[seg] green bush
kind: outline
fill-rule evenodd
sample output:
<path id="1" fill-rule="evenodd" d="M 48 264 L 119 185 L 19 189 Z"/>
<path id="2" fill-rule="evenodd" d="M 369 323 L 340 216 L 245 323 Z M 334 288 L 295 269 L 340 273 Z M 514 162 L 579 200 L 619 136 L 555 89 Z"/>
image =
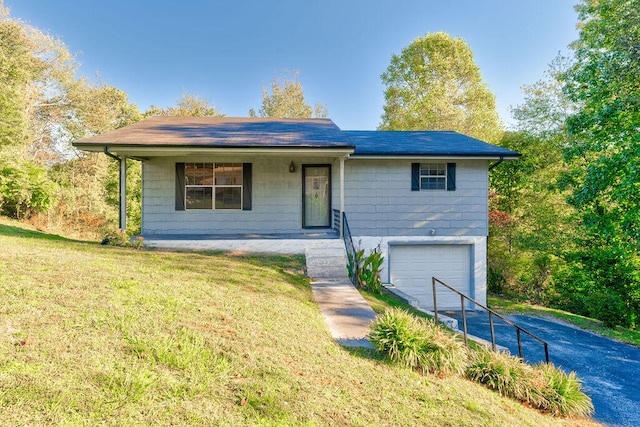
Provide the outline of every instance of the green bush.
<path id="1" fill-rule="evenodd" d="M 504 396 L 514 398 L 528 403 L 537 408 L 544 403 L 539 390 L 543 384 L 537 384 L 537 378 L 533 367 L 522 362 L 519 358 L 512 356 L 506 352 L 496 352 L 486 348 L 473 351 L 470 357 L 470 362 L 466 369 L 466 374 L 468 378 L 475 382 L 482 384 Z"/>
<path id="2" fill-rule="evenodd" d="M 557 416 L 578 417 L 588 417 L 593 411 L 593 406 L 591 400 L 582 390 L 581 382 L 573 372 L 567 374 L 555 366 L 543 364 L 534 366 L 530 366 L 518 358 L 505 353 L 495 352 L 488 349 L 482 349 L 473 352 L 470 357 L 470 362 L 466 369 L 466 374 L 468 378 L 498 392 L 504 396 L 516 399 L 526 403 L 537 409 L 547 411 Z"/>
<path id="3" fill-rule="evenodd" d="M 48 179 L 45 170 L 27 161 L 16 161 L 4 156 L 0 156 L 0 214 L 18 219 L 29 218 L 33 213 L 44 212 L 53 204 L 56 185 Z"/>
<path id="4" fill-rule="evenodd" d="M 574 372 L 568 374 L 551 364 L 547 365 L 543 364 L 536 367 L 541 372 L 545 385 L 542 392 L 546 406 L 543 408 L 556 415 L 572 417 L 578 416 L 583 417 L 589 416 L 593 413 L 594 409 L 591 399 L 582 390 L 582 386 L 581 381 Z"/>
<path id="5" fill-rule="evenodd" d="M 377 317 L 371 327 L 369 338 L 377 350 L 396 363 L 426 372 L 442 374 L 463 373 L 467 360 L 467 350 L 457 337 L 446 332 L 438 325 L 434 321 L 416 317 L 401 309 L 392 308 Z"/>
<path id="6" fill-rule="evenodd" d="M 379 295 L 382 290 L 382 282 L 380 278 L 381 267 L 384 259 L 379 247 L 366 256 L 364 249 L 357 250 L 354 255 L 349 254 L 347 268 L 350 280 L 355 281 L 356 287 L 367 289 L 374 293 Z"/>

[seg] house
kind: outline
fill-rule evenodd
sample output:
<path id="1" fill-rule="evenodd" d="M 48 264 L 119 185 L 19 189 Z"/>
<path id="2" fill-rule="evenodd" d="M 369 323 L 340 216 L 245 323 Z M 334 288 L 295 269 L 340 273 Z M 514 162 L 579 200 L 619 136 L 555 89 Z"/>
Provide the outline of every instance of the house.
<path id="1" fill-rule="evenodd" d="M 502 161 L 517 158 L 520 154 L 454 132 L 436 131 L 343 131 L 328 119 L 154 117 L 114 131 L 78 141 L 73 145 L 82 150 L 103 152 L 118 159 L 131 158 L 142 161 L 143 180 L 142 233 L 145 237 L 164 235 L 210 235 L 227 236 L 267 234 L 271 236 L 301 234 L 311 231 L 343 231 L 348 224 L 354 244 L 368 251 L 379 248 L 385 256 L 381 279 L 430 306 L 431 277 L 436 276 L 483 303 L 486 299 L 486 249 L 488 230 L 488 168 Z M 121 160 L 121 212 L 125 209 L 124 186 L 126 171 Z M 459 299 L 453 297 L 452 302 L 438 303 L 442 308 L 459 306 Z M 125 219 L 121 216 L 121 229 L 126 227 Z"/>

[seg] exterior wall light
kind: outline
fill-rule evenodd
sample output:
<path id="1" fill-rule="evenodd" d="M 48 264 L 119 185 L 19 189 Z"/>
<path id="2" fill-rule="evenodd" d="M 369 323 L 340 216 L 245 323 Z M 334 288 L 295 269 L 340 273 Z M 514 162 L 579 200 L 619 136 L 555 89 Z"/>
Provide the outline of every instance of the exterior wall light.
<path id="1" fill-rule="evenodd" d="M 290 173 L 294 173 L 295 171 L 295 166 L 292 160 L 289 166 L 289 171 Z"/>

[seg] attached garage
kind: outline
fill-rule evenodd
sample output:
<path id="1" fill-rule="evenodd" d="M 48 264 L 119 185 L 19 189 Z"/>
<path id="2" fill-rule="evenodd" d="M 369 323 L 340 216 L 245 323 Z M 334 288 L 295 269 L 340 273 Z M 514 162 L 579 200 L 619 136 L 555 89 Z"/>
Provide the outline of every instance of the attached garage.
<path id="1" fill-rule="evenodd" d="M 418 300 L 421 307 L 429 309 L 433 309 L 432 277 L 438 278 L 471 298 L 475 298 L 471 271 L 472 261 L 473 245 L 467 244 L 391 244 L 389 248 L 389 267 L 390 283 L 404 293 Z M 437 286 L 437 299 L 438 309 L 460 310 L 460 296 L 441 286 Z"/>

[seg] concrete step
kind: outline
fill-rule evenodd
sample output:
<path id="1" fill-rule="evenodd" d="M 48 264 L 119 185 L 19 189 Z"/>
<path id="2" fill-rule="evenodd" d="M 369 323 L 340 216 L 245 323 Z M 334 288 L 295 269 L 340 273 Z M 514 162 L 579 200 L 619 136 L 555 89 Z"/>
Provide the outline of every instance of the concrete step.
<path id="1" fill-rule="evenodd" d="M 346 267 L 347 263 L 347 259 L 344 244 L 341 240 L 333 240 L 326 243 L 322 242 L 316 245 L 310 245 L 306 247 L 305 252 L 307 271 L 307 275 L 315 280 L 328 279 L 339 279 L 348 280 L 348 275 Z"/>

